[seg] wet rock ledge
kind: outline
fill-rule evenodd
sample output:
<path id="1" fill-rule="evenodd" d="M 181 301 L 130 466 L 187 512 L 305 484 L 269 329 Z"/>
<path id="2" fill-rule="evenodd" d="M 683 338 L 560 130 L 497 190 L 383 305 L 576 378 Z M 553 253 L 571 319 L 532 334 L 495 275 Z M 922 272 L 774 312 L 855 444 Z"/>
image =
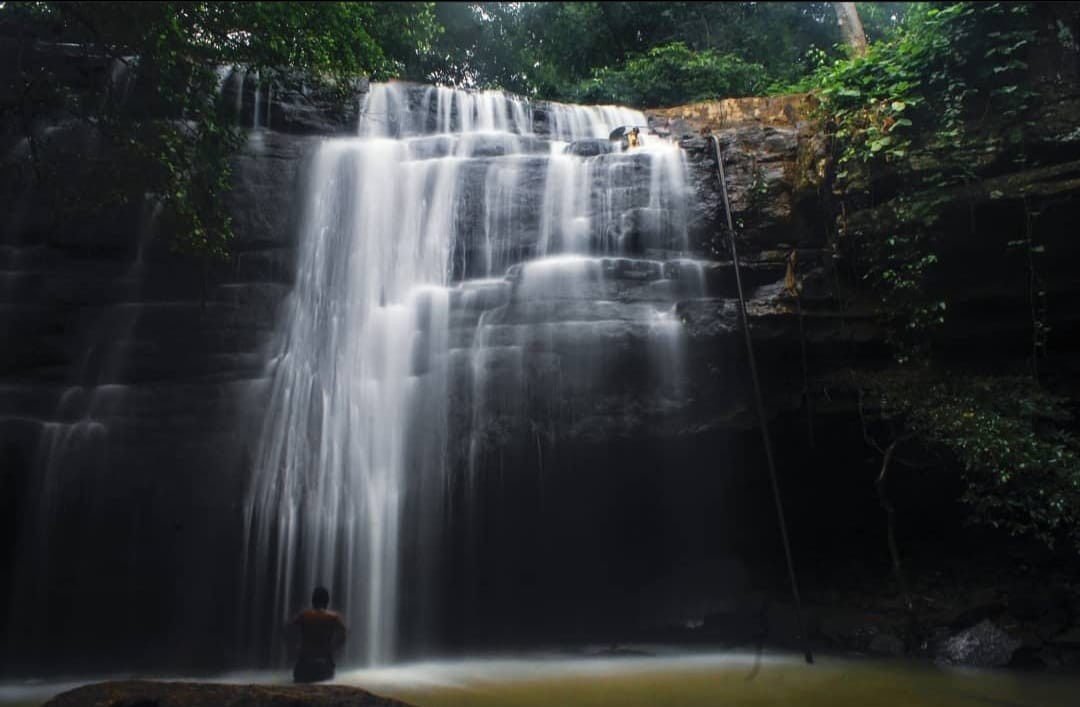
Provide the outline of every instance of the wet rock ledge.
<path id="1" fill-rule="evenodd" d="M 355 687 L 327 685 L 302 686 L 284 685 L 248 685 L 130 680 L 96 683 L 62 693 L 46 703 L 46 707 L 306 707 L 411 707 L 406 703 L 377 695 Z"/>

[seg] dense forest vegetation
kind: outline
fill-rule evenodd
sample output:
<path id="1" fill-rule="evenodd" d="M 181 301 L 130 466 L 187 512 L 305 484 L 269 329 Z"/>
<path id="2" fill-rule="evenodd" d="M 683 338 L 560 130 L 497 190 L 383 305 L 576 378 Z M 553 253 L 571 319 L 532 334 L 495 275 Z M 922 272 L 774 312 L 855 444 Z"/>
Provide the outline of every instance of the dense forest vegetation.
<path id="1" fill-rule="evenodd" d="M 137 105 L 71 93 L 42 67 L 19 61 L 17 84 L 8 94 L 19 98 L 2 107 L 4 124 L 15 135 L 25 131 L 31 116 L 57 110 L 94 123 L 108 140 L 131 159 L 108 165 L 113 177 L 104 193 L 65 194 L 57 203 L 93 208 L 141 192 L 149 173 L 183 250 L 216 257 L 226 255 L 231 231 L 219 197 L 228 184 L 228 158 L 242 143 L 218 92 L 221 67 L 242 66 L 268 83 L 313 81 L 345 93 L 352 80 L 398 78 L 476 88 L 499 88 L 540 99 L 655 107 L 715 98 L 808 88 L 822 63 L 845 55 L 832 3 L 702 3 L 654 2 L 514 3 L 7 2 L 0 5 L 0 36 L 18 44 L 21 58 L 34 41 L 77 44 L 132 67 L 156 89 L 152 100 Z M 861 11 L 869 37 L 891 36 L 918 7 L 901 3 L 862 3 Z M 39 157 L 32 134 L 33 178 L 46 180 L 50 165 Z"/>
<path id="2" fill-rule="evenodd" d="M 520 94 L 555 100 L 626 104 L 641 107 L 659 107 L 715 98 L 782 92 L 804 84 L 824 60 L 846 55 L 833 3 L 582 2 L 578 3 L 438 3 L 434 10 L 441 29 L 430 50 L 405 68 L 408 78 L 482 88 L 503 88 Z M 918 7 L 904 3 L 858 3 L 867 34 L 872 40 L 892 35 Z"/>
<path id="3" fill-rule="evenodd" d="M 7 2 L 0 8 L 0 35 L 14 41 L 76 42 L 133 65 L 157 87 L 150 103 L 134 105 L 69 93 L 38 66 L 20 65 L 19 103 L 3 106 L 5 130 L 20 132 L 35 111 L 63 110 L 93 123 L 127 159 L 110 161 L 101 192 L 56 197 L 58 202 L 123 200 L 151 185 L 171 217 L 179 246 L 200 254 L 225 255 L 231 231 L 219 197 L 229 186 L 229 157 L 241 144 L 241 131 L 229 122 L 217 92 L 219 66 L 244 65 L 280 83 L 295 80 L 295 71 L 343 93 L 359 77 L 407 79 L 479 88 L 501 88 L 539 99 L 627 104 L 644 108 L 737 96 L 811 91 L 831 141 L 836 202 L 878 201 L 878 223 L 847 251 L 864 286 L 877 299 L 890 333 L 895 365 L 860 382 L 875 400 L 867 438 L 882 452 L 884 477 L 898 445 L 914 444 L 943 453 L 965 478 L 973 519 L 1048 542 L 1080 542 L 1080 448 L 1071 433 L 1070 401 L 1049 391 L 1039 367 L 1051 340 L 1038 264 L 1046 252 L 1032 227 L 1010 239 L 1009 248 L 986 256 L 1031 262 L 1031 352 L 1024 366 L 957 372 L 946 365 L 936 338 L 950 315 L 949 302 L 929 286 L 953 232 L 943 219 L 987 155 L 1017 171 L 1040 167 L 1040 156 L 1028 150 L 1025 130 L 1035 118 L 1039 89 L 1029 81 L 1028 52 L 1040 41 L 1074 57 L 1078 46 L 1069 24 L 1077 12 L 1070 2 L 1056 24 L 1030 3 L 857 3 L 870 45 L 866 56 L 852 56 L 843 42 L 832 3 L 581 2 L 577 3 L 387 3 Z M 47 181 L 53 165 L 35 161 L 25 177 Z M 837 222 L 837 248 L 848 248 L 843 220 Z"/>
<path id="4" fill-rule="evenodd" d="M 882 454 L 884 479 L 896 446 L 910 441 L 941 453 L 962 470 L 972 519 L 1019 534 L 1031 534 L 1050 544 L 1066 538 L 1080 548 L 1080 449 L 1071 433 L 1070 400 L 1056 393 L 1060 377 L 1048 385 L 1044 367 L 1048 343 L 1046 243 L 1057 227 L 1042 228 L 1039 214 L 1061 200 L 1059 195 L 1025 191 L 1023 226 L 975 225 L 976 198 L 969 189 L 989 191 L 988 201 L 1004 198 L 1005 192 L 977 185 L 989 178 L 1010 175 L 1019 189 L 1041 168 L 1058 158 L 1036 146 L 1041 103 L 1052 102 L 1076 69 L 1075 6 L 1066 6 L 1058 16 L 1026 3 L 947 3 L 911 7 L 904 27 L 885 40 L 871 44 L 866 56 L 825 63 L 807 84 L 821 102 L 820 114 L 830 135 L 836 172 L 832 190 L 841 205 L 860 203 L 871 216 L 855 227 L 839 216 L 835 244 L 845 251 L 886 321 L 895 365 L 861 380 L 878 394 L 884 442 L 867 439 Z M 943 342 L 950 316 L 948 287 L 942 286 L 941 258 L 970 237 L 983 242 L 977 253 L 985 263 L 1014 264 L 1027 271 L 1030 337 L 1026 357 L 956 360 Z"/>

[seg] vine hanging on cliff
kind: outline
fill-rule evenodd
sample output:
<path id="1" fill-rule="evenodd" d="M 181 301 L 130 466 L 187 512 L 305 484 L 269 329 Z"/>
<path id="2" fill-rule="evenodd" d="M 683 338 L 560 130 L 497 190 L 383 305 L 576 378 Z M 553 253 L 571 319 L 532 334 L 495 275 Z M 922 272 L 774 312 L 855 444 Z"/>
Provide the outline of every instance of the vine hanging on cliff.
<path id="1" fill-rule="evenodd" d="M 836 244 L 874 296 L 895 357 L 894 367 L 861 376 L 858 385 L 878 396 L 880 413 L 896 434 L 938 451 L 966 482 L 963 497 L 975 521 L 1053 543 L 1067 537 L 1080 547 L 1080 446 L 1071 435 L 1067 400 L 1040 387 L 1038 366 L 1047 342 L 1046 287 L 1037 265 L 1045 250 L 1035 231 L 1040 206 L 1024 200 L 1024 232 L 1005 247 L 988 243 L 980 257 L 1025 268 L 1032 329 L 1028 375 L 978 374 L 949 367 L 940 343 L 952 310 L 941 286 L 941 254 L 948 252 L 960 235 L 978 236 L 972 212 L 971 234 L 957 234 L 958 215 L 973 208 L 974 181 L 992 164 L 1014 169 L 1028 167 L 1026 136 L 1034 91 L 1028 76 L 1027 56 L 1040 28 L 1031 3 L 956 3 L 923 6 L 893 40 L 872 44 L 865 57 L 835 62 L 818 73 L 821 113 L 831 132 L 836 169 L 834 187 L 843 218 Z"/>

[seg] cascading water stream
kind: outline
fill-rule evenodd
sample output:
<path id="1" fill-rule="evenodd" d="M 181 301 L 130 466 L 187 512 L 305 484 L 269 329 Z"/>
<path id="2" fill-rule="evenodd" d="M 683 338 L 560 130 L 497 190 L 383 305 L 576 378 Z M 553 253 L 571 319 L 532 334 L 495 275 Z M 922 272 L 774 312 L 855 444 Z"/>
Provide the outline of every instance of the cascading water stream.
<path id="1" fill-rule="evenodd" d="M 506 411 L 521 403 L 531 339 L 562 340 L 607 326 L 595 317 L 552 324 L 546 316 L 570 311 L 584 297 L 616 299 L 620 282 L 651 285 L 670 277 L 663 261 L 603 259 L 596 256 L 633 253 L 675 257 L 686 253 L 686 189 L 682 151 L 655 137 L 641 149 L 624 152 L 606 138 L 617 125 L 645 125 L 642 113 L 616 107 L 538 106 L 505 94 L 386 83 L 372 86 L 362 111 L 360 137 L 324 140 L 311 159 L 302 211 L 299 273 L 272 360 L 272 390 L 244 509 L 245 532 L 244 595 L 252 601 L 248 638 L 258 645 L 280 644 L 280 621 L 305 604 L 313 585 L 325 584 L 350 625 L 347 662 L 375 664 L 397 656 L 402 597 L 417 601 L 443 561 L 440 540 L 455 472 L 479 475 L 484 445 L 479 437 L 497 399 Z M 673 371 L 678 327 L 669 298 L 621 308 L 614 317 L 661 341 L 656 366 Z M 463 370 L 472 383 L 468 469 L 455 468 L 448 415 L 455 371 Z M 490 366 L 508 354 L 519 362 L 510 372 L 512 388 L 492 395 Z M 587 369 L 601 364 L 602 356 L 571 361 Z"/>
<path id="2" fill-rule="evenodd" d="M 144 255 L 157 230 L 162 206 L 146 195 L 140 211 L 138 237 L 133 257 L 109 294 L 117 299 L 104 307 L 100 320 L 86 335 L 86 346 L 73 379 L 60 393 L 50 419 L 43 423 L 34 467 L 36 473 L 27 498 L 33 513 L 27 513 L 21 538 L 20 562 L 16 568 L 8 641 L 23 654 L 49 654 L 48 637 L 55 641 L 76 634 L 99 617 L 92 612 L 72 610 L 81 606 L 81 596 L 97 581 L 95 573 L 106 566 L 117 585 L 137 566 L 134 543 L 122 541 L 136 537 L 144 520 L 141 508 L 122 514 L 108 508 L 111 497 L 135 493 L 114 479 L 110 470 L 116 458 L 124 453 L 126 429 L 136 414 L 137 401 L 127 381 L 129 348 L 145 305 L 141 296 L 146 283 Z"/>

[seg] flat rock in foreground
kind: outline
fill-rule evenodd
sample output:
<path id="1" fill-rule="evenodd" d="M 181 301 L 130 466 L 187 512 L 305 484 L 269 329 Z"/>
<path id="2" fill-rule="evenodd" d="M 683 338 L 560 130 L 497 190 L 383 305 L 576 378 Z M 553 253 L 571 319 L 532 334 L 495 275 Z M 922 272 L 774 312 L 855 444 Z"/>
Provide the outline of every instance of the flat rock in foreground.
<path id="1" fill-rule="evenodd" d="M 356 687 L 329 685 L 253 685 L 131 680 L 96 683 L 62 693 L 46 703 L 46 707 L 342 707 L 410 707 L 407 703 L 376 695 Z"/>

